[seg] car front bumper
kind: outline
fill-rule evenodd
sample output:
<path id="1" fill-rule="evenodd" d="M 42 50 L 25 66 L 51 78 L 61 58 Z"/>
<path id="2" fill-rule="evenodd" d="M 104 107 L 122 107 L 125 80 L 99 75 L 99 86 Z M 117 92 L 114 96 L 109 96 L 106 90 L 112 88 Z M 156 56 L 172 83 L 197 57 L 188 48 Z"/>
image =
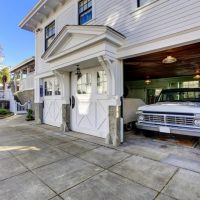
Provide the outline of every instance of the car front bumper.
<path id="1" fill-rule="evenodd" d="M 139 123 L 137 121 L 136 126 L 139 129 L 153 131 L 160 132 L 165 133 L 169 133 L 182 135 L 186 135 L 191 136 L 200 137 L 200 128 L 186 128 L 176 127 L 157 125 L 153 124 Z M 162 132 L 161 129 L 162 127 L 163 129 L 163 127 L 168 129 L 169 131 L 170 132 L 166 131 L 168 132 Z"/>

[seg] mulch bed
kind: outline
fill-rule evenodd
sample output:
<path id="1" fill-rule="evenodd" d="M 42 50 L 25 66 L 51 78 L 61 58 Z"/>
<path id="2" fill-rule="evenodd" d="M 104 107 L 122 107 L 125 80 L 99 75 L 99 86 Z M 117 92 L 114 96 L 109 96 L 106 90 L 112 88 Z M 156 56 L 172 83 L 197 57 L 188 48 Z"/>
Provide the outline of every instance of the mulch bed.
<path id="1" fill-rule="evenodd" d="M 9 113 L 5 115 L 0 114 L 0 119 L 4 119 L 10 117 L 14 115 L 14 113 Z"/>

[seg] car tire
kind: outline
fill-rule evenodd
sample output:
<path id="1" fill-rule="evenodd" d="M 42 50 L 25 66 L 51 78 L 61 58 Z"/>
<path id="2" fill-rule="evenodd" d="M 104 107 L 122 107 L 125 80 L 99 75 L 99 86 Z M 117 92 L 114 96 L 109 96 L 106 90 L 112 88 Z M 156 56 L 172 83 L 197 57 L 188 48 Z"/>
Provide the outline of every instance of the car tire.
<path id="1" fill-rule="evenodd" d="M 127 124 L 125 124 L 125 129 L 126 131 L 130 131 L 133 130 L 133 123 L 131 122 Z"/>

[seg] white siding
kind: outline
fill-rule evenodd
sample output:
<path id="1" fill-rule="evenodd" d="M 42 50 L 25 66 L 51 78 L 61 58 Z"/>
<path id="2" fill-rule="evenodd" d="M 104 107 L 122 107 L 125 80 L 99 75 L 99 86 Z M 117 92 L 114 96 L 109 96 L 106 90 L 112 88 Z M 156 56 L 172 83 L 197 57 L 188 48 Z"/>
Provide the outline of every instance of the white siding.
<path id="1" fill-rule="evenodd" d="M 115 29 L 123 34 L 127 37 L 127 41 L 125 45 L 126 46 L 138 45 L 146 43 L 156 39 L 169 36 L 175 34 L 179 32 L 186 31 L 193 29 L 200 29 L 200 0 L 156 0 L 152 3 L 146 6 L 140 7 L 142 8 L 137 8 L 137 0 L 94 0 L 94 11 L 95 15 L 93 20 L 88 24 L 107 25 Z M 68 0 L 67 3 L 42 24 L 43 31 L 41 33 L 37 33 L 37 68 L 38 66 L 37 72 L 38 74 L 46 72 L 50 70 L 49 65 L 44 63 L 41 58 L 40 58 L 44 51 L 44 27 L 53 20 L 56 19 L 56 34 L 62 29 L 64 25 L 70 25 L 77 24 L 77 0 Z"/>
<path id="2" fill-rule="evenodd" d="M 136 8 L 136 0 L 122 0 L 124 1 L 116 0 L 112 0 L 110 1 L 97 1 L 96 6 L 96 23 L 99 24 L 109 25 L 118 31 L 124 34 L 127 38 L 127 44 L 131 45 L 136 44 L 142 43 L 158 38 L 176 33 L 181 31 L 188 30 L 192 28 L 200 26 L 200 0 L 158 0 L 151 4 L 140 8 Z M 104 9 L 109 8 L 111 9 Z"/>

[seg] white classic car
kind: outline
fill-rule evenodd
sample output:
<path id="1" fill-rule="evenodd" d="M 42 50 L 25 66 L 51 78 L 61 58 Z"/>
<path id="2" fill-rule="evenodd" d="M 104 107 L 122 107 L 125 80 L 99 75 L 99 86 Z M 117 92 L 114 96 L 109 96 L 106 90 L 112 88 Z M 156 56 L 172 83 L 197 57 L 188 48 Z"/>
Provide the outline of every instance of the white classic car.
<path id="1" fill-rule="evenodd" d="M 185 135 L 196 136 L 200 137 L 200 88 L 183 88 L 181 89 L 166 89 L 162 91 L 156 104 L 148 105 L 139 107 L 137 111 L 137 121 L 136 125 L 138 129 L 154 131 L 165 133 L 169 133 Z"/>

